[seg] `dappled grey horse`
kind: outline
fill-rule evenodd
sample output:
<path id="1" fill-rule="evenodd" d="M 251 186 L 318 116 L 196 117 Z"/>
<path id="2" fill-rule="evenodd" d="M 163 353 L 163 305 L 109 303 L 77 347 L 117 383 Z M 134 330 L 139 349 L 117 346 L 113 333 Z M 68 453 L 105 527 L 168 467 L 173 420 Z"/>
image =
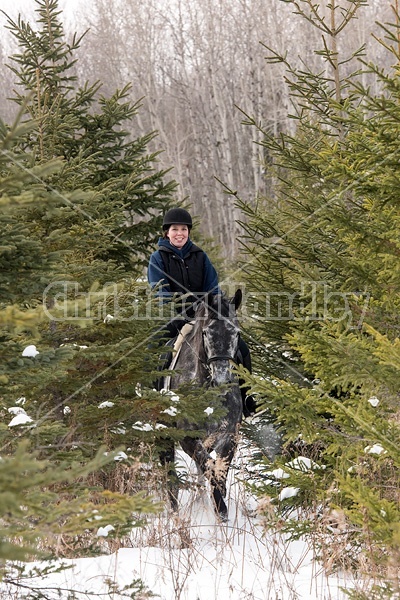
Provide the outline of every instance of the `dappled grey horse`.
<path id="1" fill-rule="evenodd" d="M 237 379 L 232 370 L 232 363 L 236 360 L 239 338 L 239 328 L 236 312 L 241 302 L 242 296 L 241 290 L 237 290 L 235 296 L 230 300 L 221 295 L 208 294 L 196 309 L 193 327 L 184 339 L 174 366 L 169 389 L 175 389 L 181 385 L 191 383 L 197 386 L 221 386 L 221 401 L 226 413 L 218 421 L 210 415 L 202 429 L 204 437 L 184 437 L 180 443 L 182 448 L 195 462 L 199 472 L 209 479 L 216 512 L 224 521 L 227 517 L 227 507 L 225 502 L 227 473 L 237 446 L 238 427 L 242 418 L 242 399 Z M 171 440 L 168 448 L 161 456 L 162 463 L 169 466 L 169 497 L 173 509 L 177 510 L 178 487 L 176 474 L 174 470 L 174 445 Z M 185 423 L 178 423 L 178 427 L 185 427 Z M 191 424 L 190 429 L 199 429 Z"/>

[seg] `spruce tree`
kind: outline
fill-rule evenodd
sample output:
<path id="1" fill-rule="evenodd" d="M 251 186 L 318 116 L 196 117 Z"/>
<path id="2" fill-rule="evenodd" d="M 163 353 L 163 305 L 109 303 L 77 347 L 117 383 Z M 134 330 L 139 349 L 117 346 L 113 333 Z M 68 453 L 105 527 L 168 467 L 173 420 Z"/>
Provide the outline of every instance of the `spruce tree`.
<path id="1" fill-rule="evenodd" d="M 43 377 L 42 370 L 33 381 L 34 395 L 41 394 L 41 409 L 52 415 L 62 416 L 67 397 L 74 406 L 68 406 L 70 427 L 88 436 L 91 445 L 106 439 L 113 445 L 109 428 L 122 419 L 120 414 L 110 421 L 109 410 L 98 411 L 94 420 L 92 402 L 96 409 L 102 402 L 114 400 L 123 393 L 128 403 L 122 412 L 130 414 L 136 395 L 134 391 L 144 369 L 144 352 L 150 329 L 150 318 L 146 318 L 146 290 L 139 280 L 149 253 L 149 244 L 158 228 L 175 183 L 164 183 L 166 173 L 156 169 L 156 154 L 147 153 L 147 147 L 154 134 L 132 140 L 130 130 L 139 107 L 128 100 L 129 86 L 116 92 L 111 98 L 101 97 L 99 81 L 78 86 L 74 70 L 75 60 L 74 53 L 83 39 L 75 35 L 71 43 L 66 42 L 57 1 L 38 1 L 38 32 L 21 18 L 16 22 L 9 20 L 7 25 L 19 43 L 20 52 L 13 57 L 13 69 L 21 88 L 15 100 L 23 106 L 28 118 L 36 121 L 37 127 L 27 133 L 20 149 L 32 149 L 37 164 L 55 157 L 62 158 L 63 166 L 49 181 L 60 202 L 49 210 L 40 206 L 31 207 L 25 214 L 47 254 L 58 253 L 59 261 L 53 267 L 47 286 L 42 286 L 42 297 L 49 319 L 43 330 L 45 342 L 54 349 L 65 345 L 75 349 L 76 356 L 65 371 Z M 92 423 L 93 432 L 86 431 L 85 422 Z M 86 444 L 82 438 L 80 448 Z"/>
<path id="2" fill-rule="evenodd" d="M 54 157 L 61 157 L 63 167 L 51 178 L 50 185 L 58 201 L 55 207 L 30 206 L 24 217 L 37 238 L 43 241 L 45 253 L 57 253 L 58 263 L 54 265 L 39 298 L 48 320 L 41 327 L 42 346 L 38 346 L 40 360 L 44 347 L 73 355 L 56 368 L 31 368 L 29 392 L 24 377 L 17 379 L 10 404 L 19 396 L 26 396 L 26 408 L 36 413 L 41 426 L 29 433 L 44 458 L 50 453 L 54 460 L 86 460 L 92 458 L 101 443 L 110 450 L 123 446 L 126 458 L 119 465 L 111 464 L 98 475 L 97 482 L 101 487 L 138 492 L 147 484 L 134 476 L 138 462 L 148 460 L 157 467 L 159 452 L 170 436 L 177 440 L 187 432 L 176 429 L 176 419 L 163 411 L 170 409 L 171 397 L 152 389 L 158 373 L 151 369 L 158 364 L 160 349 L 151 342 L 154 333 L 168 318 L 169 306 L 159 307 L 143 278 L 143 268 L 152 249 L 149 243 L 160 228 L 162 215 L 167 207 L 176 183 L 166 182 L 167 173 L 157 170 L 157 153 L 148 154 L 146 149 L 154 134 L 135 139 L 129 134 L 139 105 L 129 102 L 129 86 L 109 98 L 101 96 L 99 83 L 78 86 L 74 72 L 74 52 L 83 39 L 75 36 L 69 45 L 65 39 L 56 0 L 38 0 L 38 32 L 21 18 L 16 22 L 9 20 L 8 26 L 19 42 L 20 52 L 13 56 L 13 70 L 22 88 L 15 99 L 23 107 L 28 119 L 34 118 L 36 127 L 28 132 L 20 145 L 21 151 L 33 150 L 35 165 Z M 215 392 L 189 389 L 180 391 L 180 414 L 196 424 L 206 420 L 204 410 L 215 397 Z"/>
<path id="3" fill-rule="evenodd" d="M 60 423 L 53 422 L 53 432 L 46 431 L 34 411 L 35 402 L 28 403 L 29 389 L 25 383 L 26 397 L 19 395 L 18 380 L 29 381 L 35 371 L 42 371 L 42 378 L 69 361 L 71 351 L 64 347 L 55 349 L 43 347 L 41 333 L 47 319 L 43 306 L 38 300 L 40 290 L 59 258 L 58 253 L 48 254 L 27 221 L 23 220 L 27 209 L 57 206 L 58 198 L 46 184 L 62 166 L 61 160 L 50 160 L 33 167 L 33 155 L 21 151 L 19 143 L 34 124 L 16 122 L 10 129 L 0 120 L 0 260 L 1 264 L 0 345 L 1 370 L 0 375 L 1 417 L 0 504 L 2 516 L 0 531 L 0 579 L 6 582 L 12 595 L 21 581 L 14 568 L 14 561 L 25 560 L 34 556 L 48 558 L 61 535 L 77 540 L 86 537 L 85 546 L 95 548 L 99 523 L 93 517 L 94 513 L 105 520 L 120 534 L 130 529 L 141 513 L 155 510 L 156 506 L 139 494 L 131 498 L 88 488 L 87 479 L 114 462 L 117 453 L 105 453 L 105 447 L 96 449 L 92 460 L 78 463 L 67 458 L 55 461 L 50 450 L 45 453 L 35 444 L 37 437 L 52 439 L 68 430 Z M 25 338 L 34 339 L 42 351 L 37 355 L 24 356 Z"/>
<path id="4" fill-rule="evenodd" d="M 152 356 L 146 349 L 154 324 L 148 292 L 141 279 L 152 241 L 175 186 L 157 166 L 157 155 L 146 150 L 154 134 L 134 139 L 131 133 L 139 106 L 129 100 L 129 86 L 107 98 L 100 95 L 100 83 L 78 85 L 74 70 L 74 53 L 83 39 L 75 36 L 71 44 L 66 42 L 56 0 L 37 1 L 38 31 L 20 17 L 17 22 L 8 19 L 8 26 L 20 45 L 20 52 L 11 59 L 20 90 L 15 99 L 20 106 L 20 117 L 14 127 L 1 123 L 1 219 L 2 303 L 0 308 L 1 344 L 2 424 L 1 428 L 2 454 L 10 469 L 24 439 L 26 462 L 16 461 L 16 471 L 25 473 L 26 481 L 14 492 L 15 508 L 25 504 L 24 499 L 30 492 L 44 499 L 51 524 L 42 532 L 40 518 L 28 539 L 46 538 L 51 549 L 51 536 L 65 532 L 76 535 L 83 523 L 87 531 L 95 531 L 96 521 L 88 527 L 83 516 L 94 510 L 94 502 L 120 535 L 129 529 L 142 511 L 155 509 L 151 502 L 143 497 L 139 483 L 130 486 L 131 496 L 120 494 L 126 489 L 117 482 L 129 479 L 130 465 L 137 462 L 145 433 L 131 427 L 149 411 L 158 414 L 168 401 L 150 390 L 147 405 L 137 385 L 151 379 Z M 3 542 L 13 545 L 13 536 L 24 536 L 24 514 L 12 514 L 4 521 Z M 85 507 L 75 526 L 63 525 L 62 507 Z M 27 460 L 30 452 L 48 477 L 36 478 L 34 464 Z M 82 548 L 94 544 L 90 536 L 76 537 Z M 53 485 L 54 494 L 40 495 L 42 486 Z M 13 559 L 17 555 L 6 548 L 3 557 Z M 117 450 L 126 450 L 117 456 L 122 462 L 113 460 Z"/>
<path id="5" fill-rule="evenodd" d="M 348 566 L 354 561 L 360 570 L 360 552 L 369 554 L 369 568 L 378 579 L 384 571 L 383 595 L 398 592 L 398 579 L 392 568 L 400 558 L 398 533 L 399 511 L 399 452 L 400 432 L 398 424 L 399 324 L 399 296 L 398 125 L 399 99 L 397 66 L 388 74 L 364 58 L 361 50 L 352 58 L 358 61 L 353 75 L 341 76 L 343 66 L 349 59 L 338 54 L 336 37 L 341 30 L 349 30 L 357 3 L 331 8 L 331 30 L 320 10 L 307 1 L 294 4 L 296 11 L 327 33 L 323 49 L 316 51 L 326 60 L 328 76 L 295 69 L 287 58 L 270 51 L 270 60 L 285 65 L 298 125 L 296 135 L 275 137 L 264 130 L 264 146 L 273 160 L 269 168 L 278 181 L 274 198 L 266 198 L 255 206 L 237 200 L 248 217 L 244 242 L 250 257 L 245 266 L 250 307 L 256 319 L 252 324 L 258 356 L 257 374 L 248 379 L 285 438 L 286 448 L 315 461 L 279 459 L 290 478 L 266 486 L 265 491 L 284 511 L 296 504 L 315 511 L 310 521 L 287 520 L 286 527 L 296 533 L 322 531 L 327 534 L 333 508 L 342 513 L 347 521 Z M 383 27 L 386 39 L 382 42 L 398 64 L 398 23 Z M 361 82 L 360 71 L 379 80 L 381 92 L 375 96 Z M 286 501 L 280 495 L 281 488 L 291 485 L 300 492 Z M 246 122 L 256 125 L 249 116 Z M 315 512 L 321 517 L 315 522 Z"/>

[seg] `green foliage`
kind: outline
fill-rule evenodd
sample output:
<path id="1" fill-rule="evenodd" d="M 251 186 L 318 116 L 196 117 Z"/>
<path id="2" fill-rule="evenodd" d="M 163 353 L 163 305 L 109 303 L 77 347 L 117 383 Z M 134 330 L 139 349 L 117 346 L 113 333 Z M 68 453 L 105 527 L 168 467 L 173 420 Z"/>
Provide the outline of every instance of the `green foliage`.
<path id="1" fill-rule="evenodd" d="M 2 331 L 0 342 L 1 368 L 0 479 L 4 474 L 4 489 L 12 472 L 22 474 L 21 481 L 0 499 L 8 513 L 0 533 L 4 561 L 40 556 L 91 554 L 104 551 L 96 534 L 99 525 L 113 525 L 108 539 L 121 538 L 148 513 L 160 509 L 151 497 L 162 497 L 165 474 L 159 474 L 158 453 L 170 438 L 177 442 L 186 433 L 176 425 L 190 426 L 190 435 L 199 435 L 209 417 L 204 409 L 212 405 L 215 417 L 224 413 L 215 391 L 188 386 L 177 391 L 179 399 L 153 389 L 161 347 L 154 347 L 154 335 L 166 320 L 142 277 L 154 237 L 175 187 L 157 167 L 157 154 L 148 154 L 146 148 L 154 134 L 134 139 L 131 133 L 139 106 L 129 101 L 129 86 L 107 98 L 100 96 L 100 83 L 78 86 L 73 71 L 74 53 L 83 38 L 75 37 L 71 44 L 66 43 L 55 0 L 38 0 L 38 32 L 22 19 L 8 24 L 20 44 L 20 52 L 12 58 L 20 86 L 16 100 L 22 108 L 14 126 L 1 125 L 1 241 L 0 246 L 2 301 L 0 316 Z M 1 576 L 12 588 L 19 584 L 6 567 Z M 36 346 L 33 354 L 25 357 L 26 346 Z"/>
<path id="2" fill-rule="evenodd" d="M 0 121 L 0 327 L 0 374 L 1 418 L 0 429 L 2 502 L 1 560 L 25 559 L 47 548 L 50 556 L 65 538 L 72 553 L 95 552 L 99 548 L 95 534 L 99 520 L 114 527 L 112 536 L 122 536 L 147 513 L 159 509 L 142 490 L 128 479 L 136 474 L 128 468 L 141 460 L 141 433 L 132 427 L 152 409 L 157 416 L 164 407 L 160 394 L 150 391 L 158 354 L 147 349 L 155 324 L 151 298 L 142 277 L 154 236 L 176 184 L 166 180 L 166 173 L 157 169 L 157 155 L 146 152 L 154 133 L 135 139 L 131 134 L 140 104 L 129 101 L 129 85 L 107 98 L 100 94 L 101 83 L 78 85 L 74 72 L 75 52 L 84 37 L 75 36 L 71 43 L 66 43 L 57 0 L 37 1 L 37 30 L 20 17 L 17 22 L 7 20 L 21 50 L 12 59 L 19 90 L 15 98 L 21 109 L 17 120 L 11 127 Z M 122 457 L 127 465 L 124 482 L 119 482 Z M 137 391 L 139 385 L 148 390 L 141 397 Z M 115 456 L 116 450 L 124 448 L 128 454 Z M 30 345 L 34 353 L 23 352 Z"/>
<path id="3" fill-rule="evenodd" d="M 20 147 L 25 150 L 33 150 L 36 164 L 55 158 L 63 159 L 62 169 L 57 172 L 51 182 L 58 205 L 51 213 L 41 205 L 29 215 L 34 221 L 41 239 L 48 239 L 48 250 L 63 249 L 69 277 L 82 277 L 82 256 L 84 252 L 91 267 L 87 269 L 85 285 L 89 285 L 95 281 L 106 282 L 114 279 L 121 267 L 138 276 L 149 252 L 148 247 L 161 223 L 162 213 L 176 184 L 164 181 L 166 173 L 155 169 L 157 154 L 148 154 L 146 149 L 154 133 L 135 139 L 131 139 L 131 129 L 141 104 L 128 101 L 130 86 L 117 91 L 109 98 L 100 95 L 101 82 L 86 83 L 79 88 L 73 68 L 75 62 L 74 53 L 80 45 L 84 36 L 75 36 L 70 44 L 66 42 L 56 0 L 38 2 L 37 10 L 40 29 L 36 31 L 20 17 L 16 23 L 8 18 L 8 26 L 20 45 L 20 52 L 12 57 L 12 68 L 22 89 L 14 99 L 23 106 L 24 114 L 36 124 L 28 129 Z M 74 262 L 78 262 L 76 273 L 72 267 Z"/>
<path id="4" fill-rule="evenodd" d="M 392 557 L 399 558 L 399 411 L 398 407 L 400 265 L 398 183 L 399 96 L 397 67 L 389 74 L 364 60 L 361 50 L 353 56 L 360 68 L 378 78 L 382 92 L 375 97 L 362 84 L 359 67 L 350 76 L 342 77 L 342 66 L 348 58 L 335 54 L 337 29 L 322 24 L 317 12 L 307 12 L 310 2 L 293 3 L 298 12 L 328 33 L 323 53 L 329 77 L 293 69 L 288 59 L 272 51 L 269 60 L 285 65 L 298 128 L 295 136 L 265 134 L 262 144 L 272 161 L 264 166 L 277 183 L 274 198 L 259 199 L 256 205 L 237 200 L 247 217 L 243 242 L 249 256 L 246 262 L 248 313 L 254 316 L 252 327 L 254 349 L 258 349 L 255 374 L 247 380 L 284 437 L 288 451 L 312 456 L 323 468 L 318 478 L 300 477 L 291 473 L 283 485 L 299 487 L 300 493 L 290 500 L 291 505 L 307 507 L 313 494 L 328 510 L 339 506 L 357 534 L 352 543 L 361 543 L 375 569 L 390 569 Z M 386 26 L 386 46 L 398 62 L 398 27 Z M 246 123 L 257 125 L 249 116 Z M 389 474 L 393 485 L 386 485 Z"/>
<path id="5" fill-rule="evenodd" d="M 130 496 L 104 491 L 94 493 L 86 487 L 85 480 L 90 473 L 103 467 L 114 460 L 115 453 L 110 455 L 100 448 L 94 459 L 84 465 L 69 461 L 59 462 L 56 470 L 52 462 L 38 459 L 38 455 L 33 453 L 27 442 L 20 442 L 14 454 L 3 458 L 0 463 L 0 478 L 1 486 L 0 503 L 3 517 L 0 534 L 0 560 L 2 565 L 1 577 L 7 572 L 6 561 L 13 560 L 23 560 L 32 555 L 45 558 L 49 557 L 47 548 L 52 546 L 61 535 L 81 535 L 84 531 L 95 547 L 96 535 L 100 523 L 112 525 L 117 535 L 121 535 L 140 522 L 134 513 L 153 512 L 159 508 L 142 495 Z M 69 489 L 69 497 L 65 494 Z M 59 497 L 62 489 L 63 496 Z"/>

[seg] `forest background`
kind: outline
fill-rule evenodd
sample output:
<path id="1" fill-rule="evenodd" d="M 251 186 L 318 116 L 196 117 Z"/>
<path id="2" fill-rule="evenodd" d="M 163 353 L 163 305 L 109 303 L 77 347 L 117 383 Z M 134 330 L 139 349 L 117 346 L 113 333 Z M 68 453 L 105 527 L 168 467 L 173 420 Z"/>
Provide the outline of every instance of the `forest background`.
<path id="1" fill-rule="evenodd" d="M 178 200 L 188 199 L 200 221 L 201 232 L 218 243 L 223 256 L 233 260 L 238 254 L 241 213 L 233 196 L 228 196 L 216 177 L 247 202 L 271 192 L 273 182 L 265 165 L 268 161 L 267 150 L 258 144 L 263 138 L 262 132 L 242 124 L 248 114 L 267 131 L 276 134 L 282 131 L 293 134 L 297 123 L 288 116 L 293 112 L 290 91 L 284 80 L 284 66 L 266 63 L 267 50 L 262 44 L 273 48 L 280 54 L 290 56 L 293 66 L 304 66 L 316 74 L 330 69 L 315 49 L 320 47 L 321 32 L 308 22 L 295 17 L 291 3 L 258 0 L 229 2 L 215 1 L 152 0 L 123 2 L 117 0 L 65 3 L 65 31 L 88 31 L 83 45 L 76 51 L 78 80 L 102 81 L 102 93 L 107 95 L 131 82 L 130 99 L 135 102 L 142 98 L 142 109 L 132 127 L 132 136 L 141 136 L 153 131 L 159 132 L 150 149 L 162 151 L 158 158 L 161 169 L 172 169 L 172 176 L 179 184 L 176 193 Z M 345 33 L 337 37 L 338 51 L 348 57 L 365 44 L 366 55 L 382 67 L 389 64 L 390 57 L 371 35 L 379 29 L 376 21 L 385 22 L 392 17 L 392 9 L 386 1 L 378 0 L 364 6 Z M 14 79 L 6 65 L 15 41 L 2 30 L 0 107 L 6 120 L 11 121 L 16 107 L 5 99 L 10 97 Z M 15 17 L 20 10 L 25 16 L 34 13 L 34 2 L 9 3 L 8 14 Z M 342 66 L 344 76 L 352 71 L 353 62 Z"/>
<path id="2" fill-rule="evenodd" d="M 168 435 L 179 441 L 180 431 L 173 427 L 176 410 L 169 395 L 156 393 L 152 385 L 158 356 L 147 346 L 157 321 L 157 307 L 142 280 L 147 258 L 157 238 L 164 209 L 187 197 L 201 221 L 204 237 L 216 239 L 226 260 L 218 263 L 224 290 L 238 279 L 246 292 L 241 324 L 254 358 L 254 375 L 242 373 L 264 411 L 262 418 L 277 427 L 285 445 L 273 476 L 259 427 L 243 426 L 243 432 L 259 447 L 258 480 L 253 482 L 267 526 L 294 536 L 309 535 L 331 569 L 344 568 L 371 574 L 375 586 L 353 598 L 392 598 L 399 593 L 399 316 L 400 281 L 399 256 L 399 36 L 397 7 L 352 2 L 315 6 L 311 2 L 263 3 L 256 0 L 232 2 L 228 12 L 225 3 L 96 2 L 85 21 L 91 28 L 85 37 L 65 35 L 56 0 L 37 1 L 37 30 L 24 17 L 4 20 L 12 41 L 3 46 L 4 94 L 1 130 L 1 353 L 0 378 L 2 403 L 0 479 L 3 515 L 0 550 L 3 561 L 45 554 L 71 555 L 98 551 L 91 536 L 99 516 L 107 520 L 120 540 L 148 512 L 160 510 L 150 496 L 163 496 L 155 458 Z M 179 411 L 197 423 L 210 403 L 219 409 L 215 393 L 181 389 Z M 294 454 L 301 462 L 287 462 Z"/>

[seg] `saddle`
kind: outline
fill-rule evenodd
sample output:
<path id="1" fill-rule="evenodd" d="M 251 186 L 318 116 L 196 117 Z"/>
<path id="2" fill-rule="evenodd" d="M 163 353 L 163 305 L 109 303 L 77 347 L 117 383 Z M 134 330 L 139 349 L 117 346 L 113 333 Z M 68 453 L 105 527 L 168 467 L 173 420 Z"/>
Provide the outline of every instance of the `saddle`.
<path id="1" fill-rule="evenodd" d="M 185 323 L 181 329 L 177 337 L 173 340 L 172 339 L 173 345 L 173 352 L 175 352 L 174 361 L 175 362 L 177 361 L 176 360 L 185 337 L 190 333 L 193 327 L 194 323 L 194 321 L 190 321 L 192 322 Z"/>

